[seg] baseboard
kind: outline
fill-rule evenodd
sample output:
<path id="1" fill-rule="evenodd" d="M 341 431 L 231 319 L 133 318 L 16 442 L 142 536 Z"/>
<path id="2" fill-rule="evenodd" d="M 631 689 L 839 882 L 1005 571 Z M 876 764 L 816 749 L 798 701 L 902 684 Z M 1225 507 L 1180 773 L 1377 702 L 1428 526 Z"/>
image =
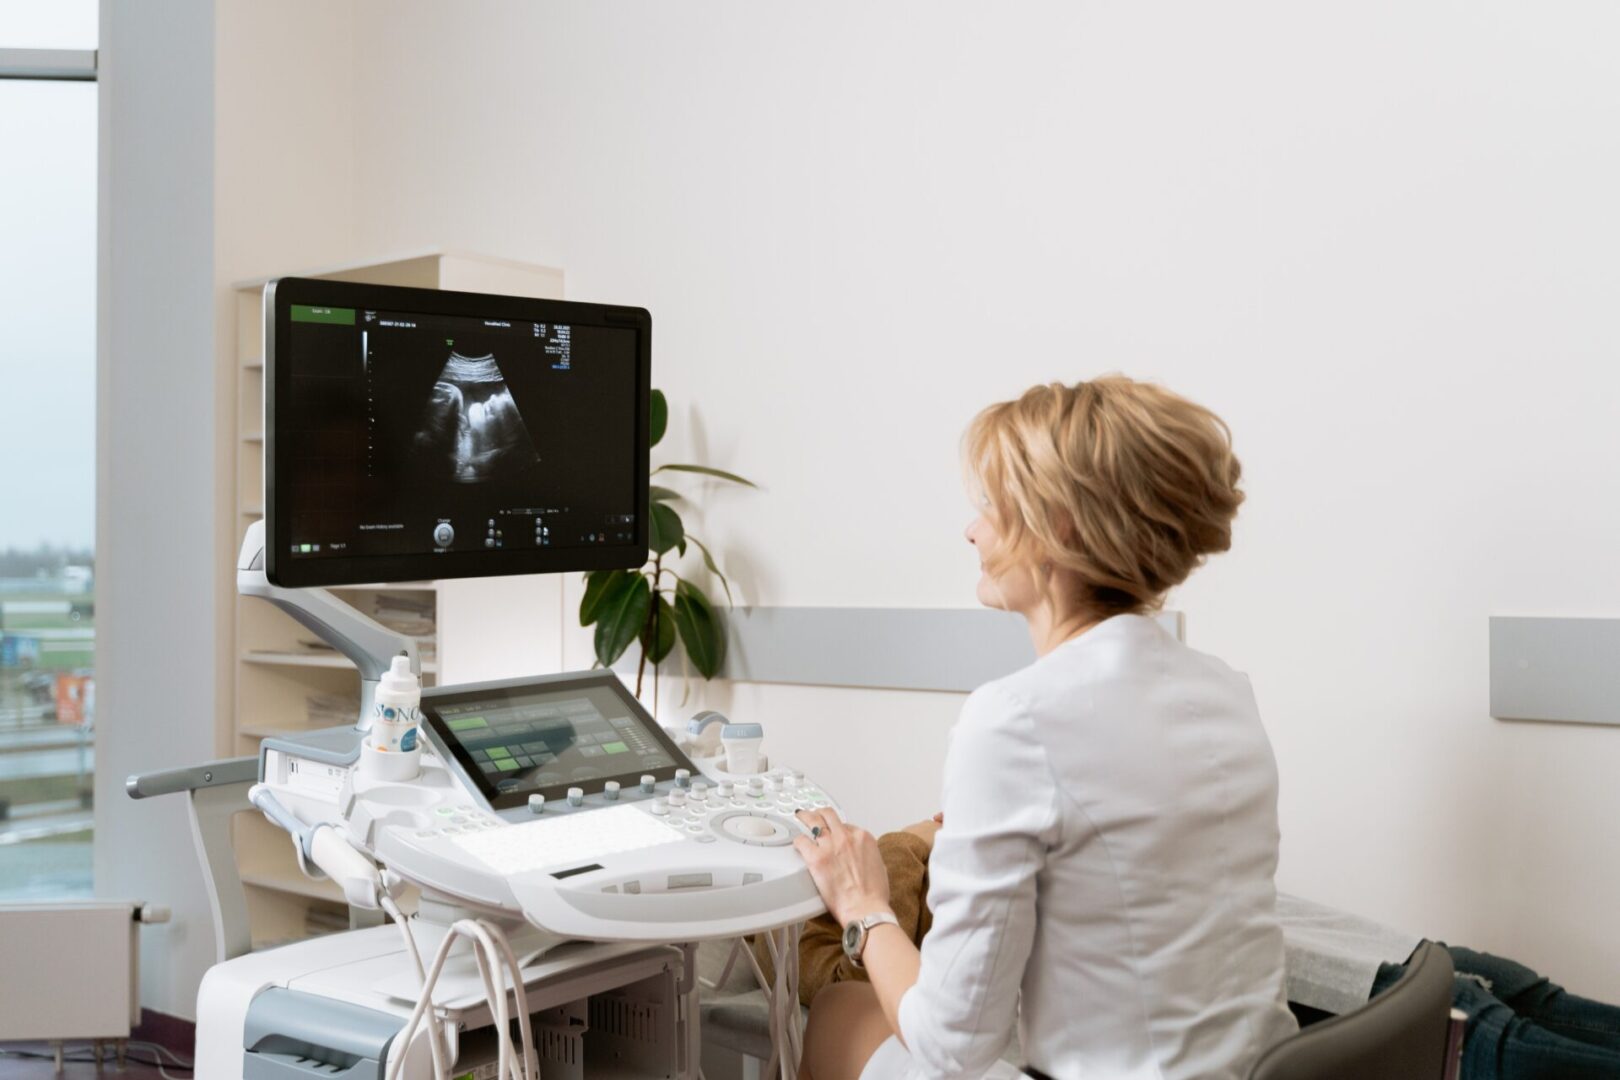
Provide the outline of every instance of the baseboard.
<path id="1" fill-rule="evenodd" d="M 189 1061 L 194 1060 L 195 1046 L 195 1022 L 142 1007 L 140 1022 L 131 1032 L 131 1040 L 153 1043 L 163 1047 Z"/>

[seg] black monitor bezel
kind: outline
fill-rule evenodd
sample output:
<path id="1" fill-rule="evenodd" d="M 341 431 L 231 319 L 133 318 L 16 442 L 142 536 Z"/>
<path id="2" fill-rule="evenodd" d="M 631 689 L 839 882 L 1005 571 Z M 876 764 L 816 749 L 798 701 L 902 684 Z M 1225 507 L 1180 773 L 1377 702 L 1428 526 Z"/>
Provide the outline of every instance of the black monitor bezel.
<path id="1" fill-rule="evenodd" d="M 288 341 L 293 304 L 415 312 L 426 314 L 604 326 L 637 331 L 635 488 L 641 507 L 647 506 L 649 489 L 650 315 L 645 309 L 592 303 L 378 285 L 321 279 L 286 277 L 268 283 L 264 295 L 264 503 L 266 536 L 265 569 L 270 583 L 283 587 L 305 587 L 631 568 L 644 565 L 648 556 L 648 514 L 637 513 L 634 539 L 628 544 L 549 549 L 470 550 L 402 556 L 296 559 L 281 557 L 291 546 L 291 518 L 274 481 L 283 444 L 277 437 L 276 399 L 289 391 L 290 368 L 277 360 L 278 342 Z"/>
<path id="2" fill-rule="evenodd" d="M 589 795 L 600 793 L 608 781 L 616 781 L 625 789 L 633 789 L 644 775 L 651 775 L 660 783 L 672 781 L 678 768 L 696 772 L 696 767 L 614 673 L 605 669 L 499 681 L 429 688 L 422 691 L 421 707 L 426 735 L 441 755 L 447 755 L 456 771 L 493 810 L 509 810 L 526 806 L 530 795 L 541 794 L 548 802 L 565 798 L 569 788 L 583 785 L 567 782 L 550 787 L 503 793 L 486 779 L 438 709 L 442 706 L 460 704 L 493 696 L 513 696 L 525 693 L 606 687 L 612 691 L 658 742 L 674 763 L 665 768 L 647 769 L 638 768 L 627 773 L 605 776 L 593 781 L 585 793 Z"/>

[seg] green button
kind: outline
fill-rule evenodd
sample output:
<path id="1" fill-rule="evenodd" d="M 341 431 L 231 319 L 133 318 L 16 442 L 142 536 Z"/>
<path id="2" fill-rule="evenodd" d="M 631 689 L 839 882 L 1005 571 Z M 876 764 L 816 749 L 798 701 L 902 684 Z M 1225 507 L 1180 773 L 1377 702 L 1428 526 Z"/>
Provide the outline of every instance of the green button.
<path id="1" fill-rule="evenodd" d="M 504 747 L 494 747 L 487 750 L 489 757 L 493 760 L 510 758 L 513 756 L 508 748 Z"/>
<path id="2" fill-rule="evenodd" d="M 514 771 L 520 768 L 516 761 L 508 759 L 505 759 L 494 762 L 502 771 Z"/>
<path id="3" fill-rule="evenodd" d="M 296 305 L 291 306 L 291 321 L 296 322 L 339 325 L 355 325 L 356 319 L 355 309 L 345 308 Z"/>
<path id="4" fill-rule="evenodd" d="M 613 743 L 603 744 L 602 749 L 608 754 L 615 754 L 627 752 L 629 748 L 624 742 L 614 742 Z"/>
<path id="5" fill-rule="evenodd" d="M 465 717 L 448 720 L 448 727 L 453 731 L 457 732 L 484 728 L 488 728 L 488 723 L 483 717 Z"/>

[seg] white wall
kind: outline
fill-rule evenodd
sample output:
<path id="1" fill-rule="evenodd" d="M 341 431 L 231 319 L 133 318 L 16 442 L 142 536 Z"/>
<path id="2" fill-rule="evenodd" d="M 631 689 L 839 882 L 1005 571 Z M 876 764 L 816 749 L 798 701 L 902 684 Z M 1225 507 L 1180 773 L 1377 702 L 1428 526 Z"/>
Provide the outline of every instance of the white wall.
<path id="1" fill-rule="evenodd" d="M 974 562 L 957 536 L 968 514 L 955 465 L 958 433 L 978 406 L 1040 380 L 1081 378 L 1112 369 L 1158 378 L 1219 410 L 1234 426 L 1250 493 L 1234 548 L 1180 592 L 1193 642 L 1253 673 L 1283 768 L 1284 887 L 1441 936 L 1522 956 L 1585 991 L 1620 997 L 1620 942 L 1608 923 L 1620 903 L 1620 731 L 1497 723 L 1487 716 L 1486 618 L 1489 613 L 1620 614 L 1617 393 L 1620 155 L 1620 13 L 1609 4 L 1138 5 L 497 3 L 356 2 L 356 246 L 367 255 L 440 244 L 565 267 L 571 296 L 647 305 L 657 324 L 655 378 L 676 403 L 671 449 L 757 477 L 763 493 L 713 492 L 705 526 L 755 604 L 971 605 Z M 776 741 L 819 770 L 858 738 L 894 750 L 898 781 L 873 789 L 874 765 L 838 764 L 833 786 L 880 825 L 931 810 L 952 697 L 753 687 L 715 695 L 775 726 Z"/>
<path id="2" fill-rule="evenodd" d="M 217 294 L 224 305 L 232 283 L 347 263 L 353 258 L 354 148 L 353 58 L 356 44 L 351 6 L 312 0 L 267 4 L 246 0 L 215 0 L 219 62 L 215 74 L 218 120 L 216 127 L 217 216 L 215 249 Z M 235 358 L 235 312 L 220 306 L 222 360 Z"/>
<path id="3" fill-rule="evenodd" d="M 172 543 L 178 534 L 234 545 L 203 493 L 220 489 L 212 434 L 171 421 L 230 398 L 192 365 L 220 338 L 151 304 L 221 301 L 231 278 L 439 246 L 564 267 L 571 296 L 648 305 L 657 325 L 655 377 L 676 403 L 668 456 L 696 456 L 760 479 L 765 491 L 708 493 L 703 531 L 752 604 L 950 606 L 973 603 L 955 442 L 975 409 L 1035 382 L 1119 370 L 1158 378 L 1220 410 L 1235 428 L 1251 491 L 1235 546 L 1178 595 L 1194 643 L 1253 673 L 1284 772 L 1284 886 L 1433 934 L 1523 957 L 1579 990 L 1620 999 L 1620 944 L 1605 924 L 1620 902 L 1619 731 L 1496 723 L 1485 714 L 1488 613 L 1617 614 L 1620 511 L 1613 499 L 1617 248 L 1620 237 L 1620 71 L 1611 62 L 1620 14 L 1604 4 L 1125 5 L 683 5 L 370 0 L 269 10 L 225 0 L 213 20 L 177 2 L 140 21 L 104 20 L 104 42 L 146 59 L 122 105 L 126 181 L 111 193 L 113 290 L 102 289 L 116 363 L 103 372 L 103 695 L 98 872 L 103 890 L 170 898 L 183 916 L 148 953 L 147 1004 L 186 1016 L 207 937 L 179 805 L 129 804 L 114 789 L 122 774 L 208 754 L 219 688 L 174 667 L 229 610 L 216 585 Z M 775 750 L 828 780 L 864 821 L 887 826 L 934 809 L 942 738 L 960 702 L 956 696 L 714 685 L 704 698 L 771 724 Z M 194 77 L 210 33 L 217 53 L 212 88 Z M 160 478 L 158 430 L 182 463 Z M 114 735 L 120 700 L 144 719 Z"/>

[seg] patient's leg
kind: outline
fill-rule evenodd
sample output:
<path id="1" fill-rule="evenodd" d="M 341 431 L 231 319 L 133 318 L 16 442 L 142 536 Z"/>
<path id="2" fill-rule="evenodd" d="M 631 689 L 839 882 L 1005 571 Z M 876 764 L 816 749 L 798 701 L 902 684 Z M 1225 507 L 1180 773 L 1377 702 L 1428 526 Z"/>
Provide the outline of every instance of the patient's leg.
<path id="1" fill-rule="evenodd" d="M 1611 1080 L 1620 1075 L 1620 1052 L 1567 1037 L 1538 1021 L 1521 1016 L 1489 992 L 1475 979 L 1461 974 L 1455 979 L 1453 1003 L 1469 1017 L 1464 1044 L 1461 1074 L 1464 1080 Z"/>
<path id="2" fill-rule="evenodd" d="M 814 998 L 805 1035 L 805 1048 L 799 1075 L 802 1080 L 856 1080 L 878 1047 L 893 1034 L 871 985 L 865 982 L 839 982 L 826 987 Z"/>
<path id="3" fill-rule="evenodd" d="M 1470 977 L 1486 986 L 1492 995 L 1515 1013 L 1567 1038 L 1620 1052 L 1620 1007 L 1573 995 L 1531 969 L 1507 959 L 1458 947 L 1448 947 L 1457 975 Z"/>

